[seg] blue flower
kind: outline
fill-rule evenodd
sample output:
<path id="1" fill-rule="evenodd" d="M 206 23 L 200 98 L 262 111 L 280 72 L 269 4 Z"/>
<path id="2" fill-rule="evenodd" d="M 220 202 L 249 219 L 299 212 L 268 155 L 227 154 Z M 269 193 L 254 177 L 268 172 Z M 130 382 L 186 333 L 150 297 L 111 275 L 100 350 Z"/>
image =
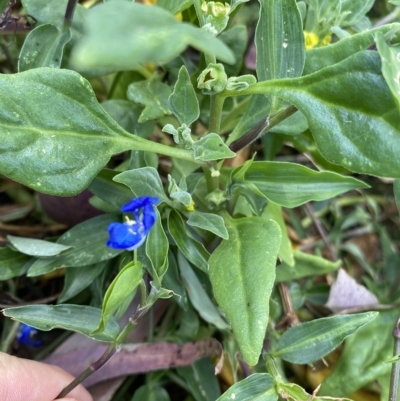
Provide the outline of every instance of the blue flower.
<path id="1" fill-rule="evenodd" d="M 118 249 L 134 250 L 141 246 L 145 240 L 147 235 L 154 224 L 157 216 L 153 206 L 159 202 L 159 198 L 144 196 L 134 199 L 123 206 L 122 205 L 121 212 L 131 212 L 134 214 L 135 220 L 131 220 L 126 217 L 126 222 L 122 223 L 112 223 L 108 228 L 109 235 L 110 237 L 107 243 L 107 246 Z"/>
<path id="2" fill-rule="evenodd" d="M 42 343 L 42 341 L 38 339 L 34 339 L 37 334 L 38 333 L 36 329 L 26 324 L 22 323 L 19 327 L 18 333 L 17 336 L 17 340 L 21 343 L 32 346 L 40 346 Z"/>

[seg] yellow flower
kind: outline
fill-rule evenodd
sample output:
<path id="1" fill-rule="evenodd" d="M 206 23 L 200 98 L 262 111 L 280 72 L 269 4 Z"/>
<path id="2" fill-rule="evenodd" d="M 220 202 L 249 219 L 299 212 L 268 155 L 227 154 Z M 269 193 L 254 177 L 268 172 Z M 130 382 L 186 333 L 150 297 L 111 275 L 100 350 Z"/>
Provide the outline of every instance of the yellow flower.
<path id="1" fill-rule="evenodd" d="M 192 200 L 191 204 L 188 206 L 186 206 L 187 211 L 191 212 L 195 210 L 195 202 Z"/>
<path id="2" fill-rule="evenodd" d="M 318 44 L 319 40 L 318 36 L 315 33 L 311 32 L 304 31 L 305 45 L 306 50 L 309 50 L 313 48 Z"/>
<path id="3" fill-rule="evenodd" d="M 330 44 L 332 39 L 332 36 L 329 34 L 328 34 L 321 40 L 320 45 L 322 46 L 326 46 Z"/>

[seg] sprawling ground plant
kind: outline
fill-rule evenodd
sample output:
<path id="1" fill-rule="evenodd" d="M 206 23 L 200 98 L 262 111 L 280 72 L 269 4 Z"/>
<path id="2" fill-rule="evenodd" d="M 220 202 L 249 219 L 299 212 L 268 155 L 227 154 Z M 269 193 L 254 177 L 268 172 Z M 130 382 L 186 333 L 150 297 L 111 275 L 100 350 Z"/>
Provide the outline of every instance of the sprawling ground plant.
<path id="1" fill-rule="evenodd" d="M 313 218 L 314 211 L 309 202 L 318 201 L 316 205 L 348 191 L 368 188 L 359 175 L 400 179 L 400 57 L 399 24 L 391 23 L 399 13 L 394 4 L 386 20 L 373 27 L 366 16 L 374 0 L 232 0 L 228 3 L 194 0 L 159 0 L 156 5 L 129 1 L 89 1 L 81 5 L 72 0 L 21 0 L 32 28 L 21 45 L 17 74 L 0 74 L 0 173 L 39 192 L 59 196 L 73 196 L 87 189 L 92 193 L 91 204 L 105 213 L 76 225 L 56 239 L 36 239 L 8 236 L 9 246 L 0 249 L 0 277 L 6 289 L 12 278 L 23 276 L 41 278 L 58 269 L 65 269 L 65 285 L 56 305 L 41 304 L 6 308 L 2 314 L 44 332 L 56 328 L 74 331 L 106 344 L 103 357 L 80 375 L 60 396 L 116 357 L 143 316 L 166 297 L 170 299 L 166 317 L 160 329 L 151 330 L 157 341 L 199 344 L 194 357 L 154 369 L 180 366 L 194 362 L 192 366 L 158 376 L 138 389 L 134 400 L 170 399 L 163 387 L 162 376 L 182 386 L 196 401 L 235 400 L 341 400 L 375 380 L 381 384 L 382 400 L 388 398 L 391 365 L 392 341 L 391 332 L 399 312 L 392 309 L 378 313 L 365 308 L 363 313 L 346 314 L 336 299 L 322 313 L 298 316 L 293 313 L 294 281 L 311 284 L 309 277 L 335 272 L 342 264 L 332 252 L 329 259 L 297 249 L 283 217 L 297 218 L 292 209 L 305 204 Z M 312 395 L 288 379 L 288 363 L 306 365 L 317 363 L 337 348 L 350 335 L 333 370 Z M 273 160 L 285 143 L 312 159 L 313 169 L 297 163 Z M 206 356 L 223 354 L 226 362 L 216 361 L 216 370 L 231 371 L 231 387 L 222 395 L 210 360 L 195 360 Z M 139 304 L 124 324 L 118 325 L 138 291 Z M 3 28 L 14 22 L 8 8 L 0 23 Z M 382 302 L 398 302 L 398 291 L 392 291 Z M 0 1 L 3 10 L 9 1 Z M 286 323 L 276 324 L 286 315 Z"/>

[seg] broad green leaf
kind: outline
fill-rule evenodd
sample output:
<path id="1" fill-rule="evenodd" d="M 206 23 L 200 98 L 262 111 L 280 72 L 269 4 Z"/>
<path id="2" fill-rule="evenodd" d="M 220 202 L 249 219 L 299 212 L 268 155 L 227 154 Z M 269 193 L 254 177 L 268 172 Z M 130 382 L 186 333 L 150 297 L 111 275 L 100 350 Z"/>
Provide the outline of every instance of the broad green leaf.
<path id="1" fill-rule="evenodd" d="M 375 319 L 378 315 L 378 312 L 367 312 L 354 315 L 338 315 L 331 317 L 323 318 L 311 321 L 294 326 L 288 330 L 281 336 L 275 349 L 272 353 L 274 357 L 279 357 L 290 362 L 300 364 L 307 364 L 322 358 L 340 345 L 344 339 L 354 333 L 361 327 Z"/>
<path id="2" fill-rule="evenodd" d="M 57 256 L 68 251 L 72 249 L 72 246 L 65 245 L 47 241 L 30 238 L 16 237 L 17 236 L 8 235 L 7 238 L 15 249 L 22 253 L 26 255 L 33 256 L 39 258 L 45 258 Z"/>
<path id="3" fill-rule="evenodd" d="M 206 31 L 185 23 L 178 22 L 173 15 L 157 6 L 149 7 L 141 4 L 121 1 L 108 2 L 92 8 L 87 12 L 86 23 L 87 33 L 74 50 L 72 56 L 74 65 L 78 68 L 107 68 L 116 71 L 132 70 L 145 63 L 151 62 L 162 64 L 174 59 L 189 45 L 201 51 L 216 55 L 220 60 L 233 63 L 235 58 L 229 48 Z"/>
<path id="4" fill-rule="evenodd" d="M 155 223 L 147 237 L 146 242 L 146 246 L 145 250 L 147 255 L 151 262 L 153 269 L 157 276 L 156 278 L 159 282 L 160 286 L 163 277 L 168 268 L 168 257 L 169 243 L 162 224 L 161 217 L 157 209 L 155 209 L 157 216 Z"/>
<path id="5" fill-rule="evenodd" d="M 90 334 L 93 335 L 103 332 L 108 322 L 112 317 L 113 313 L 117 310 L 126 299 L 132 296 L 142 279 L 143 273 L 142 264 L 136 261 L 132 261 L 122 268 L 116 277 L 112 281 L 105 294 L 102 306 L 101 317 L 99 320 L 98 325 Z"/>
<path id="6" fill-rule="evenodd" d="M 368 185 L 354 178 L 327 171 L 315 171 L 298 164 L 282 162 L 253 162 L 244 175 L 246 182 L 252 182 L 265 197 L 275 203 L 282 206 L 292 208 L 313 200 L 318 201 L 328 199 L 340 194 L 356 188 L 368 188 Z M 241 167 L 235 170 L 233 178 L 234 182 L 241 169 Z"/>
<path id="7" fill-rule="evenodd" d="M 225 144 L 220 136 L 214 133 L 210 133 L 193 143 L 194 159 L 202 161 L 210 161 L 222 159 L 231 158 L 235 156 L 235 153 L 231 151 L 227 145 Z"/>
<path id="8" fill-rule="evenodd" d="M 128 99 L 136 103 L 143 104 L 144 108 L 138 120 L 139 123 L 144 123 L 150 120 L 154 120 L 162 117 L 167 114 L 170 115 L 171 111 L 168 104 L 168 99 L 171 94 L 171 88 L 158 80 L 154 80 L 148 81 L 143 81 L 135 82 L 129 85 L 127 93 Z"/>
<path id="9" fill-rule="evenodd" d="M 370 51 L 362 51 L 333 66 L 325 68 L 315 73 L 301 78 L 262 82 L 249 87 L 245 93 L 268 93 L 280 96 L 287 101 L 293 103 L 306 116 L 311 131 L 322 155 L 333 164 L 339 164 L 354 172 L 396 178 L 400 177 L 398 157 L 400 150 L 400 113 L 381 74 L 379 55 Z"/>
<path id="10" fill-rule="evenodd" d="M 135 196 L 129 188 L 125 185 L 114 181 L 113 178 L 119 174 L 118 172 L 112 170 L 106 169 L 102 169 L 90 184 L 88 188 L 92 193 L 104 201 L 109 203 L 115 206 L 119 209 L 125 204 L 132 200 Z"/>
<path id="11" fill-rule="evenodd" d="M 275 79 L 291 78 L 301 76 L 304 64 L 305 52 L 304 38 L 301 18 L 295 0 L 259 0 L 261 5 L 260 10 L 260 15 L 256 30 L 255 42 L 257 51 L 257 76 L 259 81 L 264 81 Z"/>
<path id="12" fill-rule="evenodd" d="M 213 304 L 198 278 L 192 269 L 189 263 L 180 251 L 178 257 L 178 263 L 181 276 L 187 290 L 187 293 L 193 306 L 204 320 L 212 324 L 221 330 L 227 329 L 230 327 L 221 316 L 216 306 Z"/>
<path id="13" fill-rule="evenodd" d="M 59 328 L 80 333 L 84 335 L 99 341 L 112 342 L 116 339 L 119 333 L 119 328 L 118 324 L 114 318 L 110 319 L 103 332 L 93 335 L 91 333 L 96 327 L 101 315 L 101 309 L 88 306 L 63 304 L 55 306 L 51 305 L 31 305 L 4 309 L 3 314 L 13 319 L 44 331 L 49 331 L 55 328 Z"/>
<path id="14" fill-rule="evenodd" d="M 217 401 L 229 401 L 233 400 L 238 401 L 278 401 L 278 394 L 275 388 L 275 382 L 272 376 L 267 373 L 255 373 L 240 381 L 231 386 Z"/>
<path id="15" fill-rule="evenodd" d="M 14 75 L 8 74 L 0 75 L 0 85 L 2 89 L 0 96 L 0 128 L 2 135 L 0 146 L 1 157 L 0 162 L 0 172 L 15 180 L 41 192 L 64 196 L 73 195 L 83 190 L 106 164 L 112 155 L 134 148 L 144 150 L 140 145 L 149 145 L 153 143 L 128 133 L 115 123 L 98 103 L 89 82 L 74 71 L 52 68 L 38 68 Z M 29 92 L 29 96 L 22 95 Z"/>
<path id="16" fill-rule="evenodd" d="M 154 122 L 150 121 L 141 124 L 138 120 L 144 108 L 130 101 L 121 99 L 112 99 L 101 103 L 101 105 L 110 116 L 123 128 L 128 132 L 135 134 L 141 137 L 146 138 L 153 132 L 154 126 Z"/>
<path id="17" fill-rule="evenodd" d="M 56 26 L 61 32 L 64 24 L 64 17 L 68 1 L 69 0 L 22 0 L 25 12 L 29 15 L 34 17 L 37 20 L 38 24 L 51 24 Z M 74 41 L 84 33 L 84 21 L 87 14 L 87 9 L 80 4 L 77 4 L 75 9 L 71 27 Z"/>
<path id="18" fill-rule="evenodd" d="M 185 124 L 188 126 L 198 119 L 200 113 L 199 106 L 195 91 L 191 82 L 189 74 L 185 66 L 182 66 L 179 71 L 178 79 L 175 85 L 173 93 L 169 96 L 168 101 L 169 107 L 176 117 L 177 117 L 180 124 Z"/>
<path id="19" fill-rule="evenodd" d="M 204 272 L 208 272 L 208 264 L 209 254 L 202 244 L 191 237 L 187 230 L 180 214 L 172 209 L 168 217 L 168 226 L 169 232 L 180 250 L 190 262 Z"/>
<path id="20" fill-rule="evenodd" d="M 290 241 L 282 213 L 282 207 L 272 202 L 269 202 L 262 215 L 265 218 L 274 220 L 279 226 L 281 231 L 282 237 L 281 243 L 278 255 L 281 260 L 286 264 L 293 267 L 295 263 L 293 254 L 292 245 L 291 241 Z M 278 265 L 276 271 L 277 279 L 278 281 L 278 273 L 282 265 Z"/>
<path id="21" fill-rule="evenodd" d="M 65 45 L 71 40 L 72 34 L 70 28 L 64 32 L 57 29 L 54 25 L 48 24 L 44 24 L 36 27 L 28 34 L 21 49 L 18 62 L 18 71 L 21 72 L 31 69 L 41 67 L 60 68 L 62 59 Z"/>
<path id="22" fill-rule="evenodd" d="M 14 277 L 18 277 L 25 273 L 30 266 L 29 262 L 30 258 L 26 255 L 19 252 L 16 252 L 11 249 L 7 247 L 2 247 L 4 248 L 0 248 L 0 281 L 8 280 Z"/>
<path id="23" fill-rule="evenodd" d="M 96 278 L 101 274 L 106 266 L 107 262 L 102 262 L 91 265 L 83 266 L 76 268 L 67 268 L 65 272 L 64 288 L 58 299 L 58 303 L 63 303 L 78 294 L 83 290 L 93 283 Z"/>
<path id="24" fill-rule="evenodd" d="M 75 226 L 61 236 L 56 243 L 72 247 L 74 248 L 67 253 L 54 258 L 37 260 L 28 271 L 28 276 L 38 276 L 63 267 L 76 267 L 89 265 L 111 259 L 123 251 L 115 249 L 106 246 L 106 242 L 108 238 L 107 227 L 119 218 L 115 215 L 102 215 L 85 221 Z"/>
<path id="25" fill-rule="evenodd" d="M 368 49 L 374 42 L 376 33 L 381 32 L 384 34 L 395 28 L 400 26 L 398 23 L 394 23 L 350 36 L 328 46 L 318 47 L 306 52 L 306 58 L 303 75 L 307 75 L 329 66 L 340 62 L 360 51 Z"/>
<path id="26" fill-rule="evenodd" d="M 258 361 L 264 338 L 269 316 L 269 300 L 275 277 L 275 269 L 276 259 L 280 245 L 281 235 L 278 224 L 272 220 L 268 220 L 258 217 L 250 217 L 235 220 L 231 219 L 226 221 L 229 236 L 229 240 L 223 240 L 210 257 L 209 262 L 209 274 L 215 297 L 231 324 L 235 338 L 239 345 L 244 360 L 250 365 L 255 365 Z"/>
<path id="27" fill-rule="evenodd" d="M 158 197 L 160 200 L 168 203 L 169 200 L 164 191 L 162 182 L 158 173 L 156 169 L 152 167 L 146 167 L 142 168 L 126 171 L 114 177 L 113 180 L 116 182 L 124 184 L 130 188 L 136 197 L 147 196 Z"/>
<path id="28" fill-rule="evenodd" d="M 399 314 L 398 308 L 390 311 L 384 311 L 380 312 L 378 317 L 369 324 L 362 327 L 354 334 L 347 339 L 339 360 L 335 365 L 332 372 L 323 382 L 320 390 L 318 396 L 332 396 L 339 397 L 348 396 L 354 392 L 372 382 L 383 375 L 390 376 L 391 364 L 385 363 L 393 354 L 393 340 L 392 331 Z"/>
<path id="29" fill-rule="evenodd" d="M 381 57 L 382 67 L 382 73 L 397 105 L 400 112 L 400 46 L 391 46 L 387 44 L 382 33 L 378 33 L 376 36 L 376 40 L 377 48 Z"/>
<path id="30" fill-rule="evenodd" d="M 164 388 L 159 386 L 155 383 L 150 383 L 141 386 L 136 390 L 131 401 L 171 401 L 168 393 Z"/>
<path id="31" fill-rule="evenodd" d="M 220 216 L 215 214 L 196 211 L 190 213 L 187 223 L 189 225 L 203 229 L 211 232 L 224 239 L 228 239 L 229 237 L 223 218 Z"/>
<path id="32" fill-rule="evenodd" d="M 192 5 L 193 1 L 194 0 L 158 0 L 156 4 L 160 7 L 174 14 L 178 13 L 186 9 Z"/>
<path id="33" fill-rule="evenodd" d="M 341 21 L 340 26 L 343 27 L 347 27 L 351 26 L 355 24 L 371 9 L 374 4 L 375 0 L 341 0 L 340 5 L 341 13 L 348 13 L 345 18 Z"/>
<path id="34" fill-rule="evenodd" d="M 294 263 L 292 266 L 285 262 L 276 267 L 276 282 L 293 281 L 305 277 L 326 274 L 337 270 L 341 266 L 342 262 L 340 261 L 333 262 L 318 256 L 297 251 L 293 251 Z"/>
<path id="35" fill-rule="evenodd" d="M 395 180 L 393 184 L 393 187 L 396 204 L 397 208 L 399 214 L 400 212 L 400 180 Z"/>
<path id="36" fill-rule="evenodd" d="M 216 376 L 213 362 L 208 358 L 203 358 L 186 367 L 177 368 L 177 373 L 184 379 L 185 383 L 189 388 L 192 395 L 195 401 L 214 401 L 221 395 L 220 386 Z"/>
<path id="37" fill-rule="evenodd" d="M 246 203 L 257 216 L 261 216 L 267 205 L 268 201 L 262 193 L 258 189 L 252 182 L 243 181 L 239 184 L 235 184 L 233 188 L 233 192 L 235 195 L 239 195 L 245 198 Z M 235 209 L 235 213 L 237 213 L 236 208 Z"/>

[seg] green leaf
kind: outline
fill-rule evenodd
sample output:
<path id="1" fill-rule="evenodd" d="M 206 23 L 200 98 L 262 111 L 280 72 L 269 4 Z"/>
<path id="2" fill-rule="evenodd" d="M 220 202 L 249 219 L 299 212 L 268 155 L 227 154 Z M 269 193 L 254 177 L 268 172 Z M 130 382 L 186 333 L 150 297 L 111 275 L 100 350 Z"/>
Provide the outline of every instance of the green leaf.
<path id="1" fill-rule="evenodd" d="M 180 250 L 190 262 L 204 272 L 208 272 L 208 264 L 209 254 L 202 244 L 191 237 L 187 230 L 180 214 L 172 209 L 168 217 L 168 226 L 169 232 Z"/>
<path id="2" fill-rule="evenodd" d="M 67 251 L 72 249 L 72 246 L 65 245 L 37 239 L 30 238 L 16 237 L 8 234 L 7 238 L 15 249 L 22 253 L 26 255 L 33 256 L 39 258 L 45 258 L 57 256 Z"/>
<path id="3" fill-rule="evenodd" d="M 104 201 L 109 203 L 115 206 L 120 210 L 121 206 L 132 200 L 135 195 L 132 192 L 127 186 L 116 182 L 112 179 L 120 173 L 112 170 L 106 169 L 102 169 L 94 179 L 91 183 L 88 188 L 92 193 Z"/>
<path id="4" fill-rule="evenodd" d="M 276 267 L 276 283 L 296 280 L 304 277 L 327 274 L 337 270 L 341 266 L 342 262 L 340 261 L 333 262 L 318 256 L 297 251 L 293 251 L 294 261 L 294 265 L 292 266 L 285 262 Z"/>
<path id="5" fill-rule="evenodd" d="M 289 238 L 285 223 L 283 218 L 282 211 L 282 207 L 272 202 L 268 202 L 268 204 L 264 211 L 262 215 L 265 218 L 274 220 L 279 226 L 281 231 L 282 237 L 281 243 L 278 255 L 281 260 L 286 264 L 293 267 L 295 263 L 293 253 L 292 244 Z M 277 267 L 276 275 L 278 281 L 278 274 L 281 269 L 282 264 Z"/>
<path id="6" fill-rule="evenodd" d="M 110 116 L 126 131 L 144 138 L 148 138 L 153 131 L 154 127 L 154 121 L 149 121 L 141 124 L 138 120 L 144 108 L 130 101 L 121 99 L 112 99 L 101 103 L 101 105 Z"/>
<path id="7" fill-rule="evenodd" d="M 246 182 L 252 182 L 265 197 L 275 203 L 282 206 L 292 208 L 313 200 L 318 201 L 328 199 L 340 194 L 356 188 L 368 188 L 369 186 L 362 182 L 354 178 L 340 175 L 329 171 L 315 171 L 298 164 L 282 162 L 253 162 L 247 169 L 244 175 Z M 241 172 L 242 166 L 234 171 L 233 181 L 237 183 L 236 178 Z"/>
<path id="8" fill-rule="evenodd" d="M 190 300 L 193 306 L 204 320 L 212 324 L 221 330 L 227 329 L 230 327 L 221 316 L 216 306 L 212 302 L 203 287 L 203 286 L 186 259 L 180 251 L 177 258 L 182 280 L 184 283 Z"/>
<path id="9" fill-rule="evenodd" d="M 176 260 L 172 252 L 169 250 L 168 259 L 168 269 L 165 274 L 163 280 L 163 286 L 167 289 L 172 291 L 175 295 L 173 300 L 176 301 L 181 308 L 186 311 L 188 310 L 188 303 L 187 294 L 184 286 L 179 276 L 178 268 Z"/>
<path id="10" fill-rule="evenodd" d="M 220 386 L 217 379 L 213 362 L 208 357 L 195 361 L 191 366 L 177 368 L 177 373 L 181 376 L 188 387 L 195 401 L 215 401 L 220 394 Z"/>
<path id="11" fill-rule="evenodd" d="M 63 267 L 76 267 L 89 265 L 110 259 L 121 253 L 123 250 L 117 250 L 106 246 L 108 235 L 107 229 L 109 225 L 117 220 L 119 216 L 113 215 L 102 215 L 85 221 L 75 226 L 65 233 L 57 240 L 57 244 L 73 247 L 73 249 L 67 253 L 54 258 L 37 260 L 28 271 L 28 276 L 32 277 L 41 275 Z"/>
<path id="12" fill-rule="evenodd" d="M 173 93 L 168 97 L 168 103 L 171 110 L 178 119 L 179 122 L 188 126 L 198 119 L 200 114 L 199 105 L 194 88 L 191 82 L 189 74 L 185 66 L 182 66 L 179 71 L 178 79 L 175 85 Z"/>
<path id="13" fill-rule="evenodd" d="M 246 94 L 263 92 L 276 95 L 293 104 L 306 116 L 311 131 L 322 155 L 331 163 L 341 165 L 354 172 L 396 178 L 400 177 L 398 157 L 400 153 L 400 114 L 393 100 L 385 81 L 381 75 L 379 55 L 370 51 L 362 51 L 333 66 L 325 68 L 313 74 L 300 78 L 263 82 L 253 85 L 247 89 Z"/>
<path id="14" fill-rule="evenodd" d="M 268 220 L 258 217 L 250 217 L 236 220 L 232 219 L 226 222 L 230 240 L 223 240 L 211 256 L 209 260 L 209 274 L 215 297 L 231 324 L 235 338 L 239 345 L 244 360 L 250 365 L 255 365 L 258 361 L 262 346 L 269 317 L 269 300 L 275 277 L 275 265 L 281 239 L 279 226 L 272 220 Z"/>
<path id="15" fill-rule="evenodd" d="M 130 401 L 171 401 L 168 393 L 163 387 L 159 387 L 156 383 L 150 383 L 141 386 L 136 390 L 133 397 Z"/>
<path id="16" fill-rule="evenodd" d="M 101 4 L 88 10 L 86 21 L 87 33 L 74 49 L 72 56 L 74 65 L 78 68 L 106 68 L 116 71 L 132 70 L 145 63 L 151 62 L 162 64 L 174 59 L 189 45 L 201 51 L 216 55 L 220 60 L 233 63 L 234 57 L 231 51 L 219 40 L 204 30 L 185 23 L 180 23 L 167 11 L 157 6 L 151 7 L 136 3 L 116 1 L 108 3 Z"/>
<path id="17" fill-rule="evenodd" d="M 36 27 L 29 33 L 25 40 L 21 50 L 18 62 L 18 71 L 21 72 L 31 69 L 41 67 L 60 68 L 65 45 L 71 40 L 72 34 L 70 29 L 63 32 L 57 29 L 54 25 L 48 24 L 44 24 Z"/>
<path id="18" fill-rule="evenodd" d="M 400 110 L 400 46 L 391 46 L 387 44 L 382 33 L 378 33 L 376 36 L 376 43 L 378 51 L 381 57 L 382 67 L 382 73 L 391 91 L 393 97 L 398 107 L 399 112 Z"/>
<path id="19" fill-rule="evenodd" d="M 301 76 L 304 64 L 305 52 L 304 38 L 301 18 L 295 0 L 260 0 L 260 15 L 256 30 L 255 40 L 257 52 L 257 76 L 259 81 L 264 81 L 274 79 L 291 78 Z"/>
<path id="20" fill-rule="evenodd" d="M 0 171 L 11 178 L 41 192 L 64 196 L 73 195 L 83 190 L 106 164 L 112 155 L 135 147 L 135 143 L 148 142 L 126 132 L 112 120 L 98 103 L 88 81 L 73 71 L 53 68 L 37 68 L 17 75 L 4 74 L 0 75 L 0 85 L 2 89 L 0 96 L 0 128 L 2 132 Z M 29 96 L 21 95 L 29 92 Z"/>
<path id="21" fill-rule="evenodd" d="M 397 6 L 400 6 L 400 0 L 389 0 L 389 3 L 393 4 Z"/>
<path id="22" fill-rule="evenodd" d="M 76 268 L 67 268 L 65 272 L 64 286 L 63 290 L 58 299 L 58 303 L 63 303 L 78 294 L 94 282 L 97 277 L 102 273 L 107 264 L 107 260 L 106 262 L 97 263 L 92 265 L 83 266 Z"/>
<path id="23" fill-rule="evenodd" d="M 255 373 L 240 381 L 234 384 L 219 398 L 215 401 L 229 401 L 233 400 L 238 401 L 278 401 L 278 394 L 275 388 L 275 382 L 272 376 L 266 373 Z"/>
<path id="24" fill-rule="evenodd" d="M 371 9 L 374 4 L 375 0 L 342 0 L 340 4 L 341 13 L 348 13 L 345 18 L 341 21 L 340 26 L 343 27 L 347 27 L 351 26 L 355 24 Z"/>
<path id="25" fill-rule="evenodd" d="M 390 376 L 391 364 L 384 363 L 393 355 L 393 338 L 392 333 L 394 324 L 398 318 L 399 313 L 398 308 L 390 311 L 384 311 L 380 312 L 378 317 L 369 324 L 362 327 L 353 335 L 346 340 L 344 347 L 339 360 L 335 365 L 332 372 L 323 382 L 318 396 L 332 396 L 339 397 L 348 396 L 363 387 L 372 382 L 383 375 Z"/>
<path id="26" fill-rule="evenodd" d="M 162 182 L 158 173 L 156 169 L 152 167 L 146 167 L 142 168 L 126 171 L 114 177 L 113 180 L 116 182 L 124 184 L 130 188 L 136 197 L 147 196 L 158 197 L 160 200 L 168 203 L 169 200 L 164 191 Z"/>
<path id="27" fill-rule="evenodd" d="M 158 0 L 156 5 L 168 11 L 173 14 L 176 14 L 186 9 L 192 5 L 193 1 L 191 0 Z"/>
<path id="28" fill-rule="evenodd" d="M 111 283 L 107 290 L 103 300 L 101 316 L 99 320 L 98 325 L 90 334 L 93 335 L 103 332 L 108 322 L 112 317 L 112 315 L 121 305 L 126 299 L 132 296 L 142 279 L 143 273 L 142 264 L 136 261 L 132 261 L 122 268 L 121 270 Z"/>
<path id="29" fill-rule="evenodd" d="M 148 121 L 157 119 L 166 115 L 170 115 L 171 111 L 168 104 L 168 99 L 171 94 L 171 88 L 167 85 L 157 80 L 148 81 L 143 81 L 135 82 L 129 85 L 127 93 L 128 99 L 144 106 L 144 109 L 141 114 L 138 121 L 140 124 Z"/>
<path id="30" fill-rule="evenodd" d="M 281 396 L 281 397 L 290 401 L 325 401 L 323 400 L 330 401 L 353 401 L 347 398 L 339 398 L 341 399 L 328 397 L 327 398 L 323 397 L 317 397 L 319 395 L 309 394 L 301 387 L 296 384 L 292 383 L 288 383 L 278 382 L 277 385 L 277 391 Z"/>
<path id="31" fill-rule="evenodd" d="M 346 337 L 354 333 L 361 327 L 375 319 L 378 315 L 378 312 L 367 312 L 354 315 L 338 315 L 331 317 L 323 318 L 311 321 L 294 326 L 285 332 L 279 340 L 276 349 L 272 352 L 273 356 L 278 357 L 290 362 L 300 364 L 307 364 L 322 358 L 340 345 Z"/>
<path id="32" fill-rule="evenodd" d="M 220 237 L 224 239 L 228 239 L 229 237 L 223 218 L 220 216 L 215 214 L 196 211 L 190 213 L 187 223 L 189 225 L 203 229 L 211 232 Z"/>
<path id="33" fill-rule="evenodd" d="M 67 6 L 68 0 L 22 0 L 22 3 L 27 15 L 33 16 L 37 20 L 38 24 L 51 24 L 57 27 L 59 31 L 62 31 L 64 26 L 64 17 Z M 84 23 L 88 10 L 80 4 L 77 4 L 75 9 L 71 27 L 74 41 L 84 33 Z"/>
<path id="34" fill-rule="evenodd" d="M 227 145 L 225 144 L 220 136 L 214 133 L 210 133 L 193 143 L 193 147 L 194 155 L 195 160 L 208 161 L 230 158 L 234 157 L 235 153 L 231 151 Z"/>
<path id="35" fill-rule="evenodd" d="M 395 180 L 393 184 L 393 188 L 394 192 L 395 200 L 398 212 L 399 214 L 400 212 L 400 180 Z"/>
<path id="36" fill-rule="evenodd" d="M 97 325 L 101 315 L 101 309 L 88 306 L 63 304 L 55 306 L 51 305 L 31 305 L 4 309 L 3 314 L 13 319 L 44 331 L 49 331 L 55 328 L 59 328 L 80 333 L 84 335 L 99 341 L 112 342 L 116 339 L 119 333 L 119 328 L 118 324 L 114 318 L 110 319 L 103 332 L 93 335 L 91 333 Z"/>
<path id="37" fill-rule="evenodd" d="M 16 252 L 9 248 L 5 247 L 0 248 L 0 281 L 8 280 L 14 277 L 18 277 L 22 275 L 27 271 L 30 266 L 29 257 L 19 252 Z"/>
<path id="38" fill-rule="evenodd" d="M 360 51 L 368 49 L 375 41 L 375 35 L 379 32 L 385 33 L 400 26 L 400 24 L 396 23 L 387 25 L 364 32 L 352 35 L 328 46 L 318 47 L 306 52 L 306 58 L 303 75 L 307 75 L 340 62 Z"/>
<path id="39" fill-rule="evenodd" d="M 169 243 L 162 224 L 161 217 L 157 209 L 155 209 L 157 216 L 155 223 L 147 237 L 146 242 L 146 246 L 145 250 L 147 255 L 151 262 L 152 268 L 156 275 L 160 285 L 163 277 L 168 268 L 168 257 Z"/>

